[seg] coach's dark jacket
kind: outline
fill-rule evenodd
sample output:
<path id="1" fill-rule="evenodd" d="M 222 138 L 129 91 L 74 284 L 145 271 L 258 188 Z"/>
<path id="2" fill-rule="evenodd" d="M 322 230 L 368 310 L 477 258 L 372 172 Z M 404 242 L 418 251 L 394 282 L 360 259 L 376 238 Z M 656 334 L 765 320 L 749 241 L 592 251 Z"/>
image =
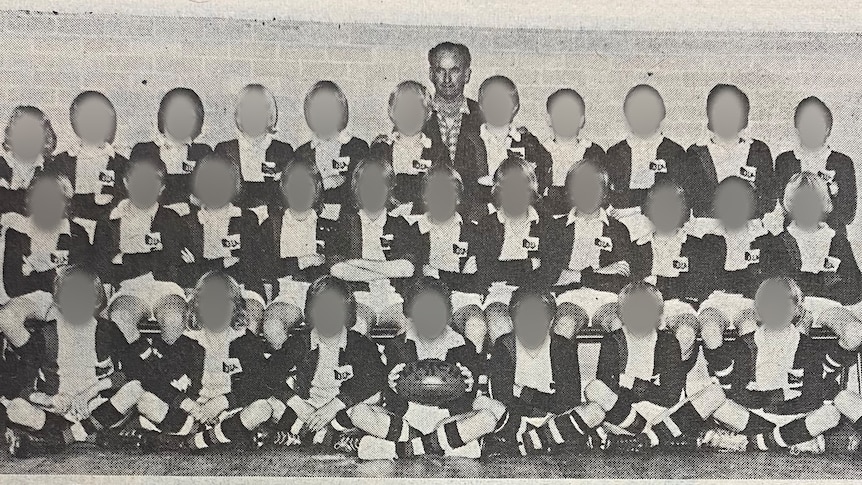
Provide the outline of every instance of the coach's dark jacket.
<path id="1" fill-rule="evenodd" d="M 645 201 L 648 189 L 630 189 L 630 185 L 632 166 L 632 149 L 625 139 L 609 148 L 605 157 L 605 162 L 610 182 L 610 202 L 613 207 L 618 208 L 641 207 Z M 685 174 L 685 150 L 676 142 L 664 137 L 656 149 L 655 159 L 666 161 L 667 173 L 655 173 L 655 182 L 670 179 L 682 185 Z"/>
<path id="2" fill-rule="evenodd" d="M 523 387 L 520 397 L 513 396 L 513 388 L 516 370 L 516 337 L 512 332 L 499 338 L 492 349 L 489 374 L 492 397 L 503 403 L 511 410 L 525 416 L 562 413 L 575 407 L 581 402 L 581 393 L 577 346 L 567 339 L 553 333 L 550 336 L 550 353 L 554 393 L 545 393 L 530 387 Z"/>
<path id="3" fill-rule="evenodd" d="M 454 160 L 451 158 L 448 152 L 448 146 L 443 142 L 438 117 L 436 110 L 432 111 L 431 115 L 425 124 L 423 131 L 432 141 L 432 144 L 443 146 L 447 151 L 446 156 L 460 173 L 460 167 L 463 167 L 465 163 L 469 164 L 469 158 L 464 158 L 467 153 L 467 139 L 470 134 L 478 135 L 479 128 L 484 121 L 480 106 L 477 101 L 466 98 L 468 113 L 462 113 L 461 127 L 458 138 Z"/>
<path id="4" fill-rule="evenodd" d="M 284 402 L 296 395 L 303 399 L 309 399 L 311 386 L 316 370 L 319 354 L 318 347 L 311 348 L 311 334 L 309 329 L 289 337 L 281 349 L 274 352 L 269 359 L 265 373 L 268 391 L 270 395 Z M 382 391 L 386 384 L 386 372 L 377 345 L 366 337 L 352 330 L 347 330 L 347 345 L 339 354 L 339 365 L 351 365 L 353 370 L 353 376 L 340 384 L 340 391 L 336 397 L 348 408 L 369 398 Z M 295 376 L 293 388 L 287 381 L 291 376 Z"/>
<path id="5" fill-rule="evenodd" d="M 92 220 L 98 220 L 106 217 L 112 207 L 126 196 L 126 189 L 124 181 L 124 177 L 128 162 L 126 158 L 119 154 L 115 154 L 108 159 L 106 170 L 113 172 L 113 181 L 109 184 L 102 184 L 101 194 L 109 195 L 113 198 L 109 204 L 99 205 L 95 203 L 95 194 L 74 194 L 71 201 L 70 213 L 72 217 L 79 217 Z M 67 177 L 75 188 L 76 186 L 76 166 L 79 158 L 65 151 L 53 158 L 50 162 L 46 162 L 46 170 L 51 170 Z"/>
<path id="6" fill-rule="evenodd" d="M 857 205 L 857 189 L 855 169 L 853 161 L 850 157 L 840 152 L 833 151 L 827 156 L 825 170 L 835 173 L 822 173 L 818 174 L 827 181 L 833 205 L 833 210 L 827 217 L 826 221 L 832 228 L 841 233 L 846 233 L 846 226 L 852 222 L 855 217 Z M 784 188 L 794 174 L 801 172 L 801 163 L 792 150 L 779 154 L 775 161 L 775 168 L 777 183 L 777 189 L 779 196 L 783 193 Z"/>
<path id="7" fill-rule="evenodd" d="M 170 205 L 178 203 L 189 203 L 192 192 L 191 181 L 191 171 L 187 174 L 168 174 L 165 178 L 165 189 L 163 192 L 161 200 L 164 205 Z M 141 156 L 154 157 L 161 161 L 160 147 L 154 141 L 138 143 L 133 147 L 130 155 L 130 159 L 134 159 Z M 209 145 L 200 143 L 191 143 L 188 147 L 188 153 L 187 160 L 195 162 L 198 162 L 208 155 L 212 153 L 212 149 Z"/>
<path id="8" fill-rule="evenodd" d="M 280 204 L 282 198 L 279 186 L 280 174 L 294 155 L 293 147 L 288 143 L 272 138 L 270 145 L 266 150 L 264 163 L 262 167 L 264 175 L 264 182 L 243 181 L 240 193 L 234 200 L 234 204 L 243 208 L 257 207 L 262 205 L 271 206 Z M 213 151 L 225 155 L 241 165 L 239 143 L 238 138 L 218 143 Z"/>

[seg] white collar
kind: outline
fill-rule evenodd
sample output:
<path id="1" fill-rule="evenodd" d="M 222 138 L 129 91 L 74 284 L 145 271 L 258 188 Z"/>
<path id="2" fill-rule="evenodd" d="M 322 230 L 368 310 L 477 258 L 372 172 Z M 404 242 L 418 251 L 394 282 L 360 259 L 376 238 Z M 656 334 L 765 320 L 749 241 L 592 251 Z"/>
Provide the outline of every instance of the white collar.
<path id="1" fill-rule="evenodd" d="M 772 336 L 778 336 L 788 339 L 798 339 L 800 334 L 798 328 L 792 325 L 790 325 L 780 331 L 769 331 Z M 758 347 L 771 343 L 775 343 L 775 339 L 767 340 L 766 329 L 765 327 L 761 325 L 754 331 L 754 340 Z"/>
<path id="2" fill-rule="evenodd" d="M 10 167 L 14 171 L 17 166 L 19 169 L 29 167 L 33 167 L 34 170 L 39 169 L 44 169 L 44 165 L 45 163 L 43 155 L 39 155 L 36 160 L 32 163 L 24 162 L 19 161 L 11 152 L 6 152 L 4 157 Z"/>
<path id="3" fill-rule="evenodd" d="M 573 140 L 562 142 L 558 141 L 555 135 L 551 135 L 546 141 L 546 146 L 550 147 L 551 149 L 558 148 L 570 147 L 575 148 L 589 148 L 593 144 L 590 140 L 583 138 L 579 137 Z"/>
<path id="4" fill-rule="evenodd" d="M 515 142 L 520 142 L 522 134 L 525 130 L 522 128 L 517 128 L 512 124 L 510 122 L 508 130 L 507 137 L 508 138 Z M 488 127 L 487 123 L 483 123 L 480 127 L 480 136 L 485 140 L 489 139 L 492 137 L 496 138 L 496 136 L 493 132 L 493 129 Z"/>
<path id="5" fill-rule="evenodd" d="M 176 140 L 169 136 L 163 133 L 158 133 L 154 140 L 155 144 L 160 147 L 168 147 L 177 148 L 185 146 L 190 146 L 193 141 L 192 139 L 180 140 Z"/>
<path id="6" fill-rule="evenodd" d="M 419 132 L 418 134 L 409 137 L 404 135 L 397 131 L 393 131 L 385 136 L 385 142 L 391 145 L 398 141 L 402 140 L 409 141 L 419 141 L 424 149 L 430 149 L 432 145 L 432 140 L 423 132 Z"/>
<path id="7" fill-rule="evenodd" d="M 637 245 L 644 245 L 648 243 L 652 243 L 656 239 L 657 235 L 654 228 L 636 240 L 635 243 Z M 680 228 L 675 235 L 668 239 L 676 240 L 681 244 L 685 243 L 688 237 L 688 233 L 684 228 Z"/>
<path id="8" fill-rule="evenodd" d="M 156 203 L 152 208 L 142 211 L 134 206 L 129 199 L 122 199 L 111 212 L 109 216 L 109 220 L 114 220 L 122 218 L 122 217 L 136 212 L 146 214 L 148 214 L 151 218 L 155 216 L 161 204 Z"/>
<path id="9" fill-rule="evenodd" d="M 655 343 L 657 339 L 658 334 L 656 329 L 653 329 L 648 336 L 644 337 L 636 336 L 633 334 L 631 332 L 627 327 L 623 326 L 622 329 L 628 340 L 641 341 L 647 341 L 651 343 L 651 345 Z"/>
<path id="10" fill-rule="evenodd" d="M 527 349 L 516 336 L 515 339 L 516 351 L 524 353 L 532 358 L 536 358 L 546 352 L 549 352 L 552 338 L 550 334 L 546 336 L 546 337 L 542 344 L 536 349 Z"/>
<path id="11" fill-rule="evenodd" d="M 370 225 L 380 227 L 384 227 L 388 217 L 388 213 L 384 210 L 380 216 L 375 220 L 371 220 L 365 210 L 360 209 L 358 212 L 361 222 L 363 226 Z"/>
<path id="12" fill-rule="evenodd" d="M 20 233 L 29 235 L 42 231 L 36 228 L 31 218 L 18 213 L 11 212 L 0 215 L 0 226 L 11 228 Z M 59 234 L 71 235 L 71 226 L 68 218 L 64 218 L 55 232 Z"/>
<path id="13" fill-rule="evenodd" d="M 255 138 L 251 138 L 241 131 L 237 129 L 237 139 L 240 145 L 242 146 L 254 148 L 265 149 L 269 148 L 274 138 L 272 134 L 268 132 L 261 136 Z"/>
<path id="14" fill-rule="evenodd" d="M 574 207 L 568 213 L 566 225 L 570 225 L 577 220 L 585 220 L 577 211 Z M 598 210 L 599 213 L 597 218 L 606 226 L 609 225 L 609 219 L 606 210 L 601 207 Z"/>
<path id="15" fill-rule="evenodd" d="M 312 149 L 316 149 L 319 146 L 324 143 L 337 141 L 341 145 L 347 144 L 351 140 L 352 136 L 346 131 L 341 131 L 335 138 L 331 139 L 324 139 L 320 138 L 315 134 L 313 134 L 310 143 Z"/>
<path id="16" fill-rule="evenodd" d="M 201 207 L 198 211 L 198 219 L 203 224 L 207 220 L 220 217 L 227 219 L 239 217 L 242 215 L 242 209 L 230 203 L 221 209 L 211 210 Z"/>
<path id="17" fill-rule="evenodd" d="M 747 226 L 740 232 L 747 232 L 754 239 L 768 233 L 761 219 L 753 219 L 748 221 Z M 726 230 L 716 218 L 715 225 L 711 230 L 706 231 L 706 234 L 711 234 L 725 237 L 729 234 Z"/>
<path id="18" fill-rule="evenodd" d="M 531 223 L 536 222 L 540 219 L 537 211 L 531 205 L 528 209 L 527 218 L 527 222 Z M 502 224 L 505 224 L 508 219 L 503 210 L 499 209 L 495 211 L 498 221 Z"/>
<path id="19" fill-rule="evenodd" d="M 817 230 L 813 233 L 805 231 L 799 228 L 799 227 L 794 220 L 788 225 L 787 230 L 795 239 L 797 235 L 810 236 L 824 236 L 830 240 L 835 235 L 835 231 L 825 222 L 820 223 Z"/>
<path id="20" fill-rule="evenodd" d="M 318 217 L 318 215 L 314 209 L 310 209 L 305 213 L 308 213 L 306 217 L 301 218 L 297 218 L 289 208 L 285 208 L 282 220 L 284 225 L 293 224 L 298 224 L 314 222 L 315 224 Z"/>
<path id="21" fill-rule="evenodd" d="M 96 328 L 98 324 L 97 320 L 95 316 L 88 320 L 85 325 L 72 325 L 66 321 L 62 314 L 58 313 L 56 320 L 58 327 L 62 327 L 67 328 L 78 330 L 89 330 L 91 331 Z"/>
<path id="22" fill-rule="evenodd" d="M 629 146 L 633 148 L 638 145 L 643 146 L 657 146 L 663 142 L 664 136 L 661 130 L 651 135 L 647 138 L 643 138 L 631 133 L 627 136 L 626 141 Z"/>
<path id="23" fill-rule="evenodd" d="M 208 335 L 220 335 L 213 332 L 210 332 L 204 329 L 200 329 L 196 330 L 187 330 L 183 332 L 183 335 L 197 342 L 203 346 L 206 346 L 207 338 L 204 338 Z M 221 333 L 226 337 L 228 342 L 232 342 L 245 334 L 246 330 L 243 328 L 236 329 L 234 328 L 230 328 Z"/>
<path id="24" fill-rule="evenodd" d="M 417 226 L 421 234 L 425 234 L 430 232 L 433 227 L 443 227 L 453 225 L 462 225 L 463 221 L 462 216 L 456 212 L 454 216 L 440 224 L 435 224 L 431 222 L 430 217 L 427 213 L 421 215 L 417 220 Z"/>
<path id="25" fill-rule="evenodd" d="M 109 158 L 113 158 L 116 154 L 115 150 L 111 143 L 107 142 L 99 146 L 86 145 L 82 140 L 78 140 L 78 142 L 71 147 L 67 151 L 70 156 L 77 158 L 84 151 L 88 150 L 100 152 Z"/>
<path id="26" fill-rule="evenodd" d="M 808 149 L 799 144 L 793 150 L 794 157 L 798 160 L 802 160 L 810 158 L 827 158 L 832 151 L 831 147 L 827 144 L 822 145 L 821 147 L 814 151 Z"/>
<path id="27" fill-rule="evenodd" d="M 740 145 L 751 145 L 753 141 L 744 131 L 740 132 L 739 137 L 739 142 L 735 145 L 728 145 L 724 143 L 716 143 L 717 136 L 712 132 L 708 131 L 702 140 L 700 144 L 703 146 L 711 146 L 718 147 L 726 149 L 731 148 L 736 148 Z"/>
<path id="28" fill-rule="evenodd" d="M 317 348 L 325 341 L 331 341 L 335 339 L 327 339 L 321 336 L 317 330 L 313 328 L 310 333 L 310 350 L 313 350 Z M 346 349 L 347 343 L 347 329 L 343 328 L 340 332 L 338 338 L 338 347 L 343 350 Z"/>
<path id="29" fill-rule="evenodd" d="M 434 343 L 442 343 L 447 350 L 465 345 L 465 338 L 459 334 L 448 325 L 441 336 L 436 339 Z M 420 339 L 417 332 L 411 322 L 405 333 L 405 339 L 414 341 L 414 342 L 419 343 Z"/>

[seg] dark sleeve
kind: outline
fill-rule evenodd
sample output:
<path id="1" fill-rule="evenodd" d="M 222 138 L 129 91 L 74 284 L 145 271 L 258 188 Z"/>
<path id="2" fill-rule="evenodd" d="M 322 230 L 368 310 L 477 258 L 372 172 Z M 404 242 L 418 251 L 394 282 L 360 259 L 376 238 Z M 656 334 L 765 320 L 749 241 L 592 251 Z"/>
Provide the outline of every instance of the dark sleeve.
<path id="1" fill-rule="evenodd" d="M 695 216 L 700 216 L 711 213 L 710 208 L 712 195 L 711 191 L 706 189 L 707 185 L 703 172 L 700 149 L 697 145 L 692 145 L 687 149 L 683 166 L 680 183 L 682 184 L 690 205 Z"/>
<path id="2" fill-rule="evenodd" d="M 109 321 L 109 329 L 112 346 L 112 359 L 120 364 L 120 369 L 115 371 L 111 377 L 111 389 L 117 390 L 128 381 L 141 380 L 145 377 L 144 363 L 138 354 L 134 352 L 126 337 L 115 323 Z"/>
<path id="3" fill-rule="evenodd" d="M 534 135 L 530 135 L 532 139 L 532 147 L 531 162 L 536 164 L 536 170 L 539 192 L 540 194 L 544 194 L 546 190 L 551 183 L 551 175 L 552 157 L 548 151 Z"/>
<path id="4" fill-rule="evenodd" d="M 345 152 L 350 156 L 350 160 L 347 174 L 352 174 L 358 163 L 368 155 L 369 151 L 369 146 L 367 142 L 354 136 L 348 143 L 345 148 Z"/>
<path id="5" fill-rule="evenodd" d="M 480 357 L 476 350 L 474 345 L 469 341 L 465 340 L 465 344 L 458 348 L 458 357 L 455 363 L 459 363 L 468 369 L 473 377 L 473 384 L 469 391 L 460 398 L 452 402 L 445 404 L 440 407 L 445 407 L 456 413 L 466 412 L 472 409 L 472 403 L 477 394 L 478 386 L 478 379 L 481 372 L 481 362 Z"/>
<path id="6" fill-rule="evenodd" d="M 394 235 L 393 248 L 393 260 L 405 259 L 416 265 L 421 264 L 420 241 L 418 227 L 415 225 L 410 225 L 404 217 L 400 217 L 397 225 L 398 233 Z"/>
<path id="7" fill-rule="evenodd" d="M 42 366 L 43 357 L 45 353 L 45 341 L 43 333 L 38 330 L 30 331 L 30 335 L 26 343 L 14 350 L 20 359 L 19 373 L 21 386 L 20 398 L 28 399 L 35 389 L 35 384 Z"/>
<path id="8" fill-rule="evenodd" d="M 505 404 L 513 403 L 514 368 L 509 349 L 503 343 L 504 337 L 498 338 L 491 351 L 490 367 L 489 372 L 490 389 L 492 398 Z"/>
<path id="9" fill-rule="evenodd" d="M 114 198 L 112 202 L 114 204 L 127 197 L 127 191 L 124 180 L 129 161 L 123 156 L 116 153 L 112 160 L 114 173 L 114 184 L 112 192 Z"/>
<path id="10" fill-rule="evenodd" d="M 263 382 L 269 395 L 285 403 L 296 394 L 295 390 L 288 385 L 287 380 L 290 374 L 296 366 L 296 359 L 301 356 L 302 349 L 300 333 L 289 338 L 280 349 L 272 353 L 265 366 L 264 378 Z"/>
<path id="11" fill-rule="evenodd" d="M 111 252 L 111 223 L 106 218 L 97 222 L 94 234 L 93 249 L 93 255 L 92 262 L 99 274 L 104 277 L 111 274 L 111 260 L 114 256 Z"/>
<path id="12" fill-rule="evenodd" d="M 154 380 L 151 392 L 172 407 L 179 407 L 186 398 L 190 397 L 185 390 L 181 390 L 174 386 L 171 382 L 179 380 L 186 376 L 186 379 L 191 379 L 195 376 L 189 375 L 192 360 L 193 348 L 193 341 L 187 337 L 181 336 L 170 348 L 169 352 L 157 364 L 159 378 Z"/>
<path id="13" fill-rule="evenodd" d="M 857 189 L 855 169 L 853 160 L 845 156 L 844 159 L 836 169 L 836 180 L 838 184 L 838 192 L 835 197 L 833 211 L 831 215 L 834 220 L 844 225 L 849 225 L 855 218 L 857 207 Z"/>
<path id="14" fill-rule="evenodd" d="M 827 285 L 829 294 L 837 301 L 843 305 L 851 305 L 859 302 L 862 297 L 860 286 L 860 270 L 856 261 L 850 244 L 847 238 L 841 235 L 834 235 L 830 249 L 830 255 L 839 258 L 840 262 L 837 273 L 826 273 L 824 276 L 827 282 L 837 276 L 837 281 L 832 285 Z"/>
<path id="15" fill-rule="evenodd" d="M 24 295 L 35 290 L 31 287 L 30 279 L 24 276 L 23 271 L 24 258 L 23 249 L 24 236 L 20 233 L 10 228 L 6 230 L 6 234 L 4 239 L 3 276 L 2 282 L 8 296 L 13 297 Z"/>
<path id="16" fill-rule="evenodd" d="M 775 208 L 775 204 L 779 197 L 778 187 L 775 178 L 773 159 L 769 147 L 761 141 L 755 140 L 752 145 L 752 149 L 756 152 L 751 155 L 756 157 L 754 163 L 757 168 L 756 181 L 760 207 L 758 214 L 764 214 L 770 212 Z"/>
<path id="17" fill-rule="evenodd" d="M 180 267 L 184 265 L 181 256 L 181 251 L 183 247 L 187 245 L 186 241 L 189 234 L 185 228 L 187 227 L 181 217 L 171 210 L 165 208 L 166 219 L 165 232 L 170 235 L 170 239 L 164 239 L 161 261 L 162 268 L 162 275 L 154 275 L 158 280 L 178 282 Z"/>
<path id="18" fill-rule="evenodd" d="M 264 248 L 264 244 L 262 228 L 257 222 L 257 216 L 250 211 L 243 211 L 244 238 L 241 242 L 242 249 L 243 281 L 247 289 L 264 296 L 262 284 L 263 279 L 266 274 L 266 266 L 263 265 L 261 260 L 268 261 L 263 257 L 267 254 Z"/>
<path id="19" fill-rule="evenodd" d="M 77 224 L 73 223 L 70 226 L 71 238 L 71 242 L 69 250 L 69 259 L 71 264 L 77 264 L 92 265 L 94 256 L 88 233 L 84 228 Z"/>
<path id="20" fill-rule="evenodd" d="M 681 351 L 679 343 L 673 335 L 667 334 L 666 339 L 666 347 L 660 355 L 663 369 L 660 375 L 658 384 L 642 379 L 636 378 L 632 390 L 634 394 L 644 400 L 668 407 L 678 402 L 685 382 L 685 376 L 681 359 Z"/>
<path id="21" fill-rule="evenodd" d="M 717 378 L 722 387 L 726 390 L 731 387 L 736 367 L 736 355 L 735 348 L 743 343 L 738 339 L 732 342 L 726 342 L 715 349 L 709 349 L 704 346 L 703 350 L 709 374 Z"/>
<path id="22" fill-rule="evenodd" d="M 387 383 L 387 373 L 376 344 L 364 336 L 357 338 L 357 351 L 361 354 L 358 356 L 359 368 L 353 368 L 354 375 L 351 379 L 351 386 L 342 385 L 340 393 L 336 397 L 348 408 L 366 400 L 384 389 Z"/>
<path id="23" fill-rule="evenodd" d="M 651 265 L 647 263 L 651 258 L 651 247 L 646 244 L 632 244 L 631 251 L 630 261 L 632 280 L 639 281 L 649 276 L 652 271 Z"/>
<path id="24" fill-rule="evenodd" d="M 820 406 L 826 398 L 822 365 L 824 357 L 823 352 L 819 351 L 816 345 L 809 337 L 802 336 L 799 344 L 803 357 L 801 383 L 801 396 L 777 404 L 777 411 L 782 414 L 797 414 L 810 411 Z"/>
<path id="25" fill-rule="evenodd" d="M 619 391 L 619 351 L 617 342 L 613 334 L 609 333 L 603 337 L 601 342 L 598 360 L 597 374 L 596 378 L 602 382 L 615 392 Z"/>
<path id="26" fill-rule="evenodd" d="M 228 409 L 233 409 L 239 407 L 244 407 L 259 399 L 266 398 L 266 385 L 264 381 L 264 376 L 266 361 L 264 354 L 265 349 L 263 343 L 251 333 L 247 333 L 241 337 L 242 342 L 236 342 L 238 345 L 236 357 L 240 360 L 242 371 L 234 375 L 232 379 L 231 390 L 226 396 L 228 403 Z"/>

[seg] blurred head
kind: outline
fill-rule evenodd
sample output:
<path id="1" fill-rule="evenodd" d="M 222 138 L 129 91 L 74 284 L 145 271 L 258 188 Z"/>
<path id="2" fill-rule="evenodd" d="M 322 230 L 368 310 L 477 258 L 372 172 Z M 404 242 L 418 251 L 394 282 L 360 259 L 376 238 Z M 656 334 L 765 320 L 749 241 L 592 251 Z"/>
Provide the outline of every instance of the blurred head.
<path id="1" fill-rule="evenodd" d="M 520 102 L 517 88 L 512 80 L 507 77 L 501 75 L 498 75 L 487 78 L 480 86 L 478 96 L 478 101 L 486 122 L 489 126 L 502 127 L 511 123 L 520 108 Z"/>
<path id="2" fill-rule="evenodd" d="M 74 325 L 82 325 L 91 321 L 103 308 L 105 304 L 104 288 L 100 279 L 96 272 L 89 268 L 79 265 L 68 265 L 57 269 L 53 287 L 53 300 L 62 315 L 65 322 Z"/>
<path id="3" fill-rule="evenodd" d="M 549 123 L 555 135 L 564 138 L 576 138 L 585 124 L 585 102 L 581 95 L 573 89 L 568 88 L 564 88 L 556 91 L 547 98 L 546 104 L 546 108 L 549 118 Z"/>
<path id="4" fill-rule="evenodd" d="M 358 163 L 352 174 L 351 185 L 352 194 L 357 207 L 368 213 L 375 213 L 395 207 L 392 192 L 394 185 L 394 170 L 389 162 L 381 159 L 368 157 Z"/>
<path id="5" fill-rule="evenodd" d="M 323 185 L 321 175 L 314 164 L 294 157 L 285 167 L 282 173 L 280 184 L 285 207 L 299 213 L 313 209 L 319 212 L 322 207 L 322 201 Z"/>
<path id="6" fill-rule="evenodd" d="M 404 81 L 398 85 L 389 97 L 388 108 L 388 114 L 396 130 L 403 135 L 412 136 L 421 132 L 432 111 L 432 101 L 430 93 L 422 84 L 415 81 Z"/>
<path id="7" fill-rule="evenodd" d="M 787 184 L 784 191 L 783 203 L 785 210 L 798 225 L 805 227 L 813 227 L 820 223 L 832 211 L 832 203 L 827 184 L 819 175 L 806 171 L 794 175 Z"/>
<path id="8" fill-rule="evenodd" d="M 659 233 L 669 233 L 681 228 L 688 219 L 690 214 L 684 191 L 679 185 L 671 180 L 657 182 L 648 192 L 645 204 L 645 213 Z"/>
<path id="9" fill-rule="evenodd" d="M 833 121 L 833 115 L 829 107 L 820 99 L 812 96 L 804 99 L 797 105 L 794 115 L 794 122 L 800 142 L 805 147 L 813 150 L 819 148 L 824 145 L 831 132 Z"/>
<path id="10" fill-rule="evenodd" d="M 607 199 L 609 187 L 609 177 L 607 172 L 598 161 L 590 159 L 584 159 L 573 165 L 569 170 L 566 177 L 566 189 L 571 206 L 580 213 L 591 214 L 605 205 Z"/>
<path id="11" fill-rule="evenodd" d="M 304 105 L 304 113 L 307 124 L 313 133 L 321 139 L 330 139 L 336 136 L 347 127 L 349 116 L 349 110 L 348 101 L 344 93 L 335 82 L 324 80 L 314 84 L 305 96 Z"/>
<path id="12" fill-rule="evenodd" d="M 463 193 L 464 185 L 460 174 L 453 168 L 447 164 L 442 164 L 432 167 L 423 178 L 423 198 L 427 211 L 434 220 L 444 221 L 455 215 Z"/>
<path id="13" fill-rule="evenodd" d="M 803 313 L 803 294 L 799 286 L 793 279 L 785 277 L 778 277 L 765 280 L 759 287 L 755 296 L 755 309 L 759 321 L 765 328 L 773 330 L 780 330 L 790 325 L 795 325 L 800 319 Z"/>
<path id="14" fill-rule="evenodd" d="M 46 157 L 51 155 L 56 147 L 56 135 L 51 125 L 50 121 L 40 109 L 32 106 L 17 106 L 12 112 L 6 127 L 3 148 L 10 153 L 17 159 L 23 161 L 32 161 L 41 156 Z"/>
<path id="15" fill-rule="evenodd" d="M 72 186 L 67 177 L 53 173 L 43 172 L 33 178 L 27 192 L 27 210 L 32 222 L 39 228 L 43 230 L 51 230 L 57 227 L 68 216 L 68 208 L 73 192 Z"/>
<path id="16" fill-rule="evenodd" d="M 270 90 L 259 84 L 249 84 L 239 92 L 235 106 L 234 118 L 237 129 L 249 137 L 254 138 L 267 134 L 275 133 L 278 120 L 278 107 L 275 97 Z"/>
<path id="17" fill-rule="evenodd" d="M 164 181 L 166 174 L 166 167 L 160 159 L 146 155 L 134 157 L 130 160 L 124 175 L 124 181 L 130 202 L 136 206 L 143 209 L 151 207 L 157 203 L 164 188 Z"/>
<path id="18" fill-rule="evenodd" d="M 537 178 L 532 166 L 522 158 L 514 156 L 503 161 L 497 169 L 494 175 L 492 190 L 492 196 L 498 209 L 511 216 L 519 216 L 527 213 L 530 206 L 539 199 Z"/>
<path id="19" fill-rule="evenodd" d="M 345 282 L 329 275 L 318 278 L 313 282 L 307 291 L 305 309 L 306 321 L 324 337 L 332 337 L 339 334 L 343 329 L 352 327 L 356 321 L 356 306 L 353 294 Z"/>
<path id="20" fill-rule="evenodd" d="M 527 349 L 535 349 L 541 346 L 549 336 L 556 313 L 556 303 L 553 296 L 548 292 L 526 286 L 522 286 L 515 291 L 510 302 L 509 311 L 513 321 L 515 335 L 519 342 Z"/>
<path id="21" fill-rule="evenodd" d="M 113 142 L 115 136 L 117 124 L 116 112 L 113 104 L 103 93 L 96 91 L 86 91 L 79 94 L 73 101 L 70 107 L 70 123 L 75 134 L 85 143 L 96 146 Z"/>
<path id="22" fill-rule="evenodd" d="M 187 327 L 194 330 L 204 329 L 214 332 L 219 332 L 230 328 L 237 329 L 244 327 L 247 323 L 246 304 L 242 294 L 242 288 L 234 278 L 221 271 L 212 271 L 205 274 L 198 280 L 189 303 L 187 315 Z"/>
<path id="23" fill-rule="evenodd" d="M 469 50 L 465 45 L 451 42 L 442 42 L 428 51 L 429 77 L 435 88 L 435 95 L 447 100 L 454 100 L 463 96 L 465 87 L 471 77 L 471 55 Z"/>
<path id="24" fill-rule="evenodd" d="M 633 134 L 643 137 L 647 137 L 659 131 L 666 114 L 665 102 L 657 89 L 649 85 L 641 84 L 630 89 L 625 98 L 623 107 L 627 123 Z"/>
<path id="25" fill-rule="evenodd" d="M 660 327 L 664 306 L 664 301 L 661 293 L 654 285 L 641 281 L 637 281 L 628 284 L 621 291 L 619 295 L 619 316 L 623 326 L 629 329 L 632 333 L 644 334 Z"/>
<path id="26" fill-rule="evenodd" d="M 231 158 L 221 154 L 213 153 L 203 158 L 195 167 L 192 173 L 192 189 L 194 194 L 201 202 L 204 207 L 215 209 L 220 208 L 230 203 L 242 189 L 242 180 L 238 164 Z"/>
<path id="27" fill-rule="evenodd" d="M 738 136 L 741 131 L 747 127 L 750 108 L 749 100 L 746 94 L 735 85 L 725 84 L 718 84 L 710 90 L 707 100 L 708 129 L 722 138 L 730 139 Z"/>
<path id="28" fill-rule="evenodd" d="M 167 135 L 178 141 L 193 140 L 201 134 L 204 118 L 204 107 L 201 99 L 193 89 L 180 87 L 173 89 L 164 95 L 160 103 L 157 119 L 157 127 L 160 133 Z"/>
<path id="29" fill-rule="evenodd" d="M 748 222 L 754 217 L 756 196 L 753 186 L 745 180 L 736 176 L 725 178 L 718 186 L 715 191 L 713 204 L 715 216 L 726 229 L 737 230 L 744 228 Z"/>
<path id="30" fill-rule="evenodd" d="M 413 328 L 420 337 L 427 340 L 432 340 L 441 336 L 450 324 L 452 312 L 451 301 L 451 293 L 446 284 L 439 280 L 428 277 L 423 277 L 418 279 L 412 284 L 407 298 L 405 302 L 405 314 L 410 319 Z"/>

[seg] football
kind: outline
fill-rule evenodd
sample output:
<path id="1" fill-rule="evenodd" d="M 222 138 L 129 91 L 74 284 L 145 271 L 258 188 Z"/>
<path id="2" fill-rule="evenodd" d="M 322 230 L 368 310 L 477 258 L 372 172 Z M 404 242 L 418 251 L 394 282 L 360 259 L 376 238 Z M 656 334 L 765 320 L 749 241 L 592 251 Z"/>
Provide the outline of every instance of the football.
<path id="1" fill-rule="evenodd" d="M 409 401 L 427 405 L 437 405 L 455 400 L 463 396 L 467 390 L 467 384 L 460 370 L 455 364 L 435 359 L 426 359 L 406 364 L 395 384 L 395 392 Z"/>

